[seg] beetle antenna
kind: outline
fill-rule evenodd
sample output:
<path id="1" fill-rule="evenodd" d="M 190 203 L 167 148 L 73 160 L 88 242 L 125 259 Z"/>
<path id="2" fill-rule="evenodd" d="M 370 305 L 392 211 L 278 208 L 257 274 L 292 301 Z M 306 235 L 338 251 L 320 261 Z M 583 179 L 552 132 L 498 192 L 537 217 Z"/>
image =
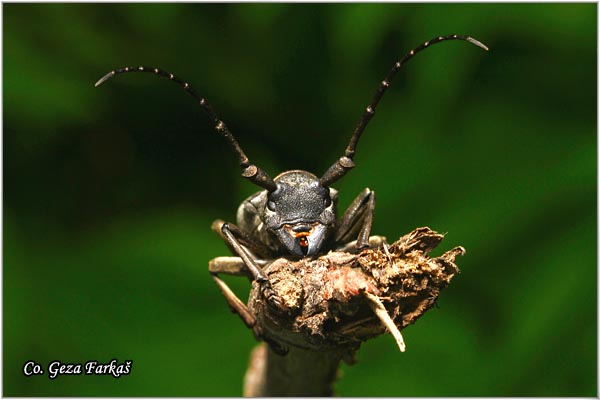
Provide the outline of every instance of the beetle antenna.
<path id="1" fill-rule="evenodd" d="M 253 183 L 270 191 L 274 191 L 277 187 L 272 178 L 264 171 L 260 168 L 250 163 L 248 158 L 237 141 L 223 121 L 217 116 L 212 107 L 205 98 L 201 96 L 186 82 L 171 73 L 155 68 L 139 66 L 140 67 L 126 67 L 112 71 L 102 77 L 95 83 L 95 87 L 97 87 L 118 74 L 130 72 L 142 72 L 151 73 L 168 79 L 178 84 L 197 101 L 201 107 L 209 116 L 213 123 L 214 128 L 219 134 L 223 136 L 233 151 L 237 155 L 240 166 L 243 170 L 242 175 Z"/>
<path id="2" fill-rule="evenodd" d="M 375 113 L 375 110 L 381 98 L 391 83 L 391 81 L 399 69 L 416 54 L 432 45 L 443 41 L 452 40 L 463 40 L 473 44 L 487 51 L 489 48 L 477 40 L 469 36 L 452 34 L 454 35 L 440 36 L 432 39 L 422 44 L 409 52 L 397 62 L 394 65 L 386 77 L 380 84 L 371 102 L 366 109 L 355 128 L 348 145 L 343 156 L 336 161 L 325 173 L 319 180 L 322 186 L 328 186 L 339 179 L 355 166 L 353 159 L 355 154 L 358 141 L 365 128 Z"/>

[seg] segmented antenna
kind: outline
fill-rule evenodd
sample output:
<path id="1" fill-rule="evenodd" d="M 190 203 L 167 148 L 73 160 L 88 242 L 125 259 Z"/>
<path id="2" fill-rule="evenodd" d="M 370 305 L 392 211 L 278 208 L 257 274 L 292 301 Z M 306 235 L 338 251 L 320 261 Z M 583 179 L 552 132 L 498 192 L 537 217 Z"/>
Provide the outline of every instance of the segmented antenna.
<path id="1" fill-rule="evenodd" d="M 140 66 L 138 67 L 126 67 L 109 72 L 101 78 L 95 83 L 95 87 L 97 87 L 113 77 L 119 74 L 130 72 L 142 72 L 151 73 L 168 79 L 178 84 L 197 101 L 203 110 L 207 113 L 211 120 L 216 131 L 223 136 L 234 152 L 237 156 L 240 165 L 243 170 L 242 175 L 253 183 L 270 191 L 274 191 L 277 187 L 273 180 L 268 174 L 258 167 L 250 163 L 248 158 L 235 138 L 231 133 L 223 121 L 217 116 L 212 107 L 205 98 L 201 96 L 186 82 L 171 73 L 156 68 Z"/>
<path id="2" fill-rule="evenodd" d="M 321 186 L 328 186 L 339 179 L 355 166 L 353 160 L 355 154 L 358 141 L 365 128 L 375 113 L 376 108 L 381 98 L 391 83 L 391 81 L 399 69 L 416 54 L 432 45 L 448 40 L 463 40 L 473 44 L 487 51 L 488 47 L 472 37 L 453 34 L 455 35 L 440 36 L 432 39 L 422 44 L 409 52 L 397 62 L 394 65 L 383 81 L 380 84 L 371 102 L 366 109 L 355 128 L 348 145 L 343 156 L 336 161 L 325 173 L 320 179 Z"/>

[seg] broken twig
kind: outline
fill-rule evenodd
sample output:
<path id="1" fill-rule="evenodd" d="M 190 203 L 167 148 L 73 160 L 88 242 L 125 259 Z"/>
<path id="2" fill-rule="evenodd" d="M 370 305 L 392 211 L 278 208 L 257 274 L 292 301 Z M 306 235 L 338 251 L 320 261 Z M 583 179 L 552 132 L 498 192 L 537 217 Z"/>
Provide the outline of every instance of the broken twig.
<path id="1" fill-rule="evenodd" d="M 402 335 L 397 327 L 389 315 L 387 311 L 381 301 L 378 297 L 368 292 L 364 292 L 365 297 L 369 300 L 369 304 L 376 315 L 393 336 L 397 343 L 400 351 L 403 352 L 407 349 Z"/>
<path id="2" fill-rule="evenodd" d="M 261 337 L 279 349 L 287 349 L 288 355 L 281 355 L 264 346 L 254 351 L 246 378 L 244 394 L 252 396 L 286 396 L 331 395 L 333 382 L 341 359 L 350 364 L 354 362 L 354 355 L 362 342 L 388 331 L 393 335 L 401 352 L 406 348 L 400 331 L 414 322 L 435 304 L 440 292 L 459 271 L 454 262 L 456 256 L 465 254 L 464 248 L 457 247 L 436 258 L 429 257 L 428 253 L 441 242 L 444 236 L 426 227 L 417 229 L 388 246 L 385 242 L 377 248 L 370 248 L 357 254 L 334 251 L 318 258 L 293 261 L 283 258 L 274 261 L 264 268 L 273 288 L 283 300 L 283 311 L 274 312 L 263 297 L 258 284 L 254 283 L 248 304 L 250 310 L 256 318 Z M 307 382 L 318 382 L 308 386 Z"/>

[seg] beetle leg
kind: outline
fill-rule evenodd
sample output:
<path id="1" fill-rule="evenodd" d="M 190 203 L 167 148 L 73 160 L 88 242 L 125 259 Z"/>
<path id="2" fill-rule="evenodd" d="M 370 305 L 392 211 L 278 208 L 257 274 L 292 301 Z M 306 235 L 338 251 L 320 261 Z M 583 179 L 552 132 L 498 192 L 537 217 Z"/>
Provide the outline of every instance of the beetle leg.
<path id="1" fill-rule="evenodd" d="M 258 265 L 249 251 L 240 243 L 240 239 L 234 234 L 238 234 L 241 230 L 234 225 L 229 223 L 223 223 L 221 226 L 221 231 L 226 241 L 235 254 L 242 258 L 244 263 L 250 271 L 255 281 L 260 282 L 268 281 L 268 277 L 266 275 Z"/>
<path id="2" fill-rule="evenodd" d="M 369 247 L 369 236 L 371 232 L 375 203 L 375 192 L 366 187 L 353 201 L 343 215 L 338 224 L 334 238 L 335 244 L 340 244 L 348 241 L 358 234 L 356 242 L 356 248 L 361 249 Z"/>
<path id="3" fill-rule="evenodd" d="M 266 274 L 258 264 L 254 257 L 240 242 L 233 232 L 242 232 L 239 228 L 232 224 L 228 223 L 223 223 L 221 227 L 221 231 L 226 241 L 236 254 L 242 259 L 253 279 L 260 284 L 263 295 L 272 306 L 277 310 L 283 310 L 283 302 L 277 293 L 273 290 Z"/>
<path id="4" fill-rule="evenodd" d="M 250 236 L 249 234 L 235 225 L 229 223 L 229 229 L 236 238 L 239 243 L 251 251 L 251 252 L 259 257 L 269 258 L 271 255 L 271 250 L 266 245 Z M 226 243 L 232 253 L 237 253 L 236 251 L 222 231 L 222 228 L 225 223 L 224 221 L 219 219 L 212 222 L 211 229 L 219 235 Z"/>
<path id="5" fill-rule="evenodd" d="M 246 276 L 250 278 L 249 272 L 245 265 L 240 257 L 225 257 L 216 257 L 209 261 L 209 272 L 212 274 L 224 274 L 234 276 Z"/>
<path id="6" fill-rule="evenodd" d="M 241 301 L 223 280 L 218 277 L 218 274 L 225 274 L 235 276 L 248 276 L 250 272 L 240 257 L 216 257 L 209 262 L 209 271 L 213 280 L 214 280 L 227 302 L 233 312 L 238 314 L 246 326 L 252 330 L 257 340 L 262 340 L 268 343 L 275 352 L 280 355 L 285 355 L 288 351 L 276 342 L 264 336 L 255 318 L 251 313 L 246 304 Z"/>
<path id="7" fill-rule="evenodd" d="M 256 324 L 256 320 L 247 307 L 235 294 L 223 280 L 218 275 L 219 273 L 237 276 L 241 276 L 248 275 L 248 271 L 241 258 L 237 257 L 218 257 L 209 261 L 209 270 L 211 277 L 215 282 L 229 305 L 232 311 L 238 314 L 248 328 L 253 329 Z"/>
<path id="8" fill-rule="evenodd" d="M 335 251 L 343 252 L 356 253 L 360 250 L 357 246 L 357 241 L 355 240 L 350 242 L 341 244 L 337 247 L 335 247 Z M 385 236 L 374 235 L 369 237 L 369 248 L 379 248 L 387 244 L 387 240 Z"/>

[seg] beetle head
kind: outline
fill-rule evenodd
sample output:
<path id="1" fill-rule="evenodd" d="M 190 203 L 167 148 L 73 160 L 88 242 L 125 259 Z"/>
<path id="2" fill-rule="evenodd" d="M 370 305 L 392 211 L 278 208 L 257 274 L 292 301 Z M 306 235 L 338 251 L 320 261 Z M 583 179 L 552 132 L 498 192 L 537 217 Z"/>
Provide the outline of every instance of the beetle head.
<path id="1" fill-rule="evenodd" d="M 267 193 L 267 200 L 265 206 L 265 221 L 268 228 L 291 255 L 300 257 L 318 254 L 329 237 L 336 219 L 337 191 L 321 185 L 318 178 L 305 171 L 294 170 L 283 173 L 274 179 L 278 189 Z"/>

